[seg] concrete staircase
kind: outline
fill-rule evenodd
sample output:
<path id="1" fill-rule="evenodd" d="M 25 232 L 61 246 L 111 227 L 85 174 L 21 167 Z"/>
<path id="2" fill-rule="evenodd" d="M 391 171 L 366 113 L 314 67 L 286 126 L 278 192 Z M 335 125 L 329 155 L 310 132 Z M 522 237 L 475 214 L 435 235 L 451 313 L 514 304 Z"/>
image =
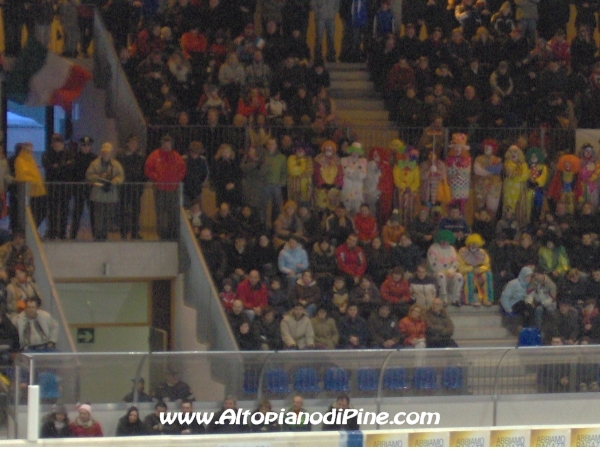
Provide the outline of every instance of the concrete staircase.
<path id="1" fill-rule="evenodd" d="M 460 347 L 515 347 L 518 339 L 508 330 L 503 325 L 503 320 L 498 306 L 486 307 L 483 306 L 479 307 L 463 306 L 459 308 L 448 306 L 448 312 L 454 324 L 454 338 Z"/>
<path id="2" fill-rule="evenodd" d="M 386 147 L 391 140 L 397 138 L 398 134 L 394 123 L 388 120 L 388 112 L 384 107 L 382 95 L 374 89 L 374 85 L 369 79 L 369 75 L 365 63 L 331 63 L 327 64 L 331 79 L 330 95 L 335 101 L 341 121 L 350 125 L 355 135 L 355 139 L 362 143 L 367 150 L 374 146 L 382 146 Z"/>

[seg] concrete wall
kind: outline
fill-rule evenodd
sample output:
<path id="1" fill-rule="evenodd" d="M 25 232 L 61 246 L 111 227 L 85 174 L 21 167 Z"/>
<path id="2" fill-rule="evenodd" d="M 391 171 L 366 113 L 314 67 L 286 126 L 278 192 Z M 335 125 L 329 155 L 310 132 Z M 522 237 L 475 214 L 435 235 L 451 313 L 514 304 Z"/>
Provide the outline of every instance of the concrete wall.
<path id="1" fill-rule="evenodd" d="M 142 278 L 146 279 L 157 278 L 173 278 L 177 276 L 178 264 L 178 250 L 177 243 L 169 242 L 121 242 L 44 242 L 44 249 L 48 260 L 51 266 L 54 279 L 58 281 L 67 280 L 107 278 Z"/>

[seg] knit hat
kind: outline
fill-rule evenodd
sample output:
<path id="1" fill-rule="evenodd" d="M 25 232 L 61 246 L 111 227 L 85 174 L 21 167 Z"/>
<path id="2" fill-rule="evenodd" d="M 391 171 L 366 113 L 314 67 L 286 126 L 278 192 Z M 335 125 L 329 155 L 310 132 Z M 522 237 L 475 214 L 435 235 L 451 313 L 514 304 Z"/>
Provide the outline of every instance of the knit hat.
<path id="1" fill-rule="evenodd" d="M 53 413 L 58 414 L 62 414 L 66 416 L 67 415 L 67 411 L 66 407 L 62 404 L 54 404 L 51 409 Z"/>
<path id="2" fill-rule="evenodd" d="M 446 242 L 451 245 L 454 245 L 456 238 L 452 232 L 448 230 L 440 230 L 436 233 L 435 238 L 435 242 L 437 243 Z"/>
<path id="3" fill-rule="evenodd" d="M 77 405 L 77 409 L 78 411 L 83 409 L 84 410 L 91 414 L 92 410 L 91 406 L 89 404 L 85 403 L 83 404 Z"/>

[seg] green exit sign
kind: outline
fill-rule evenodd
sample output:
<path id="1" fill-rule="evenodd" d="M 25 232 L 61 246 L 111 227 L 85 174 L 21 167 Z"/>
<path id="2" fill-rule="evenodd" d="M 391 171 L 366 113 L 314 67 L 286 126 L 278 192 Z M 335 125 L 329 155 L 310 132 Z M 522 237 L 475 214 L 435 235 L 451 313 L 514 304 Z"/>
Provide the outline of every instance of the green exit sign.
<path id="1" fill-rule="evenodd" d="M 95 329 L 93 328 L 77 328 L 77 343 L 82 344 L 90 344 L 94 343 L 95 337 Z"/>

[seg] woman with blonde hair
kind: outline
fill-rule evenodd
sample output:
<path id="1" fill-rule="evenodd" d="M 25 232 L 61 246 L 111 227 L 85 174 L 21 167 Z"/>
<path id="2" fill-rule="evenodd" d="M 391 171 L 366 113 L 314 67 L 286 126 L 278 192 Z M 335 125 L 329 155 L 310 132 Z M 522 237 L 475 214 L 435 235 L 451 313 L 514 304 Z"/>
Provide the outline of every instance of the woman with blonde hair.
<path id="1" fill-rule="evenodd" d="M 23 142 L 21 151 L 15 160 L 15 182 L 20 183 L 28 183 L 31 209 L 37 226 L 39 226 L 46 216 L 46 200 L 47 190 L 33 155 L 33 144 L 30 142 Z"/>
<path id="2" fill-rule="evenodd" d="M 228 203 L 232 206 L 241 206 L 242 202 L 241 195 L 241 184 L 240 186 L 241 173 L 238 165 L 236 161 L 235 153 L 232 147 L 228 144 L 222 144 L 219 148 L 215 156 L 214 173 L 211 177 L 216 191 L 216 202 L 218 206 L 224 202 Z"/>
<path id="3" fill-rule="evenodd" d="M 408 315 L 399 321 L 398 325 L 400 333 L 405 337 L 404 341 L 404 345 L 408 347 L 419 348 L 426 348 L 425 339 L 425 332 L 426 326 L 422 316 L 422 307 L 416 304 L 413 304 L 408 311 Z"/>
<path id="4" fill-rule="evenodd" d="M 278 248 L 282 246 L 293 236 L 297 238 L 302 238 L 303 234 L 303 229 L 302 222 L 297 213 L 298 207 L 296 202 L 292 200 L 288 200 L 284 205 L 282 211 L 274 223 L 275 237 L 274 235 L 273 242 L 276 248 Z"/>

